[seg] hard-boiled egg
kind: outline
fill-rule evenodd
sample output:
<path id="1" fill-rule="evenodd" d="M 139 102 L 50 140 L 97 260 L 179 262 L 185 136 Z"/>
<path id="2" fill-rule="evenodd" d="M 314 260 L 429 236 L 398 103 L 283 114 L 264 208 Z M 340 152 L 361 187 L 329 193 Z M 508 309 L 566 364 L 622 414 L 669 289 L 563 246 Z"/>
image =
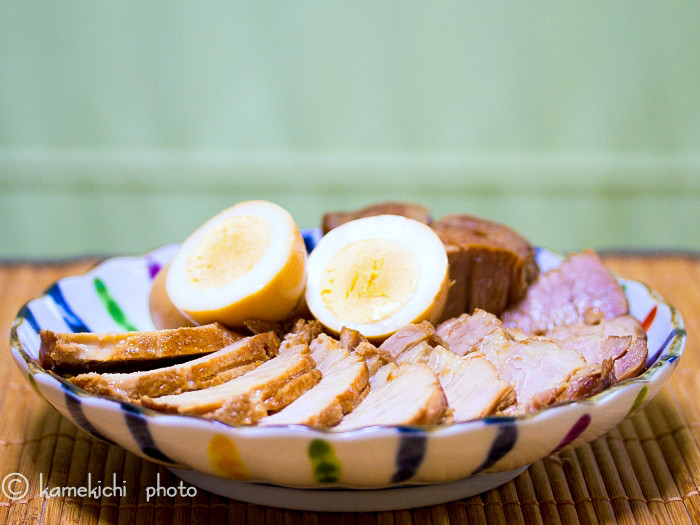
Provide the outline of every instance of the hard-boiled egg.
<path id="1" fill-rule="evenodd" d="M 370 340 L 381 341 L 406 324 L 425 320 L 437 322 L 444 308 L 449 284 L 447 255 L 443 243 L 432 229 L 421 222 L 395 215 L 381 215 L 350 221 L 328 232 L 310 254 L 307 265 L 306 302 L 312 314 L 331 332 L 339 333 L 343 326 L 357 330 Z"/>
<path id="2" fill-rule="evenodd" d="M 245 320 L 257 319 L 275 322 L 286 319 L 298 305 L 303 296 L 305 280 L 306 249 L 300 232 L 291 215 L 278 205 L 265 201 L 246 201 L 226 209 L 205 223 L 184 241 L 170 263 L 166 279 L 167 295 L 177 309 L 197 323 L 203 324 L 217 321 L 232 327 L 241 326 Z"/>

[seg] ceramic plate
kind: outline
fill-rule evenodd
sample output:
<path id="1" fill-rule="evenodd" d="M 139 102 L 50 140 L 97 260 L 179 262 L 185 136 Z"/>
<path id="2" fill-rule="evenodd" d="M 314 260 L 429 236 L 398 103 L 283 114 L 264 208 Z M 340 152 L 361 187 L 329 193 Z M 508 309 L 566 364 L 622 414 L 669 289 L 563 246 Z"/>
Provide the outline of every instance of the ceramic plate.
<path id="1" fill-rule="evenodd" d="M 10 333 L 13 358 L 37 394 L 82 429 L 101 440 L 118 445 L 142 457 L 166 465 L 184 479 L 203 488 L 244 501 L 311 510 L 384 510 L 439 503 L 480 493 L 513 478 L 533 462 L 567 447 L 576 447 L 602 435 L 656 396 L 674 369 L 686 343 L 681 315 L 646 285 L 620 278 L 630 304 L 631 314 L 638 318 L 647 332 L 649 351 L 647 369 L 641 376 L 620 383 L 588 399 L 560 404 L 524 416 L 488 418 L 469 422 L 429 427 L 402 427 L 374 426 L 342 432 L 295 426 L 265 427 L 246 426 L 234 427 L 197 417 L 162 414 L 128 403 L 86 394 L 61 378 L 44 370 L 37 362 L 40 328 L 61 332 L 144 330 L 154 329 L 148 310 L 148 294 L 154 274 L 174 255 L 177 245 L 167 245 L 143 256 L 111 258 L 85 274 L 61 279 L 20 310 Z M 541 248 L 537 252 L 538 265 L 544 270 L 559 265 L 561 257 Z M 321 234 L 317 229 L 303 231 L 308 250 L 312 249 Z M 344 508 L 339 508 L 340 494 L 346 494 Z"/>

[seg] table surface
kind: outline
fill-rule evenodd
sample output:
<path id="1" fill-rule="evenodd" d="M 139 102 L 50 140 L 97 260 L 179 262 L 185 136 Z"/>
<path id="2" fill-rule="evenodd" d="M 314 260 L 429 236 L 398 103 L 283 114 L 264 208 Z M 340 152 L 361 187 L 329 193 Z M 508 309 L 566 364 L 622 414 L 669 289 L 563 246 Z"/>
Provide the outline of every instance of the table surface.
<path id="1" fill-rule="evenodd" d="M 413 510 L 367 513 L 321 513 L 283 510 L 230 500 L 200 490 L 196 496 L 159 497 L 147 503 L 144 496 L 130 495 L 120 498 L 46 497 L 35 480 L 26 497 L 12 502 L 0 492 L 0 524 L 29 523 L 233 523 L 306 524 L 337 523 L 368 524 L 564 523 L 700 523 L 700 339 L 700 254 L 656 253 L 605 254 L 604 262 L 621 276 L 646 282 L 680 310 L 688 332 L 685 354 L 661 394 L 640 412 L 590 444 L 537 461 L 513 481 L 482 494 L 454 502 Z M 155 486 L 158 475 L 162 486 L 177 486 L 177 480 L 165 469 L 115 446 L 101 443 L 75 427 L 37 396 L 12 363 L 7 336 L 0 339 L 0 478 L 12 473 L 42 472 L 44 486 L 87 486 L 87 479 L 111 479 L 111 473 L 139 480 L 142 486 Z M 8 335 L 13 318 L 23 303 L 39 294 L 52 282 L 64 276 L 85 272 L 96 262 L 94 258 L 55 262 L 0 262 L 0 329 Z"/>

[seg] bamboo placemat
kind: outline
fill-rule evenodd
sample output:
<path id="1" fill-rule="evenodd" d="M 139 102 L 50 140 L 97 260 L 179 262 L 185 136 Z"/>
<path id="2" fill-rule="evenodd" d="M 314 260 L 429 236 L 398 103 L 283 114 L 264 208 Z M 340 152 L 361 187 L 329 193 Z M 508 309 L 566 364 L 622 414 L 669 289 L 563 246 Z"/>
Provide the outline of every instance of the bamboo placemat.
<path id="1" fill-rule="evenodd" d="M 283 510 L 230 500 L 199 490 L 196 498 L 159 496 L 148 501 L 143 487 L 175 487 L 180 482 L 169 471 L 115 446 L 105 445 L 82 432 L 42 401 L 19 374 L 9 354 L 7 334 L 0 342 L 0 479 L 14 472 L 26 475 L 30 488 L 26 497 L 13 502 L 0 492 L 0 524 L 39 523 L 88 523 L 162 524 L 179 523 L 282 524 L 432 524 L 649 523 L 700 523 L 700 287 L 700 254 L 626 254 L 605 256 L 608 266 L 622 276 L 647 282 L 682 312 L 688 334 L 685 355 L 664 390 L 647 408 L 592 443 L 536 462 L 511 482 L 477 496 L 445 504 L 410 510 L 370 513 L 320 513 Z M 0 332 L 8 334 L 14 315 L 25 301 L 38 295 L 57 278 L 86 271 L 95 260 L 77 260 L 53 264 L 24 262 L 0 264 Z M 98 484 L 111 485 L 113 478 L 129 486 L 124 497 L 47 497 L 40 492 L 42 487 L 79 487 Z"/>

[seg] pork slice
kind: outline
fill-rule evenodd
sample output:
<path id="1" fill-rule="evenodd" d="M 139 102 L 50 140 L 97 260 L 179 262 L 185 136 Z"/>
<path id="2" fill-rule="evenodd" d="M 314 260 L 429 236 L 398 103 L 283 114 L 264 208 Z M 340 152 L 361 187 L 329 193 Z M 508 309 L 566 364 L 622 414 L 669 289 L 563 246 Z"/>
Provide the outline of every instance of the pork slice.
<path id="1" fill-rule="evenodd" d="M 529 334 L 543 334 L 558 327 L 578 323 L 592 324 L 604 319 L 611 319 L 628 313 L 628 303 L 623 289 L 594 252 L 589 249 L 579 253 L 572 254 L 558 267 L 540 275 L 536 281 L 529 288 L 523 300 L 502 314 L 503 325 L 509 329 L 516 329 Z"/>
<path id="2" fill-rule="evenodd" d="M 217 323 L 207 325 L 150 331 L 93 333 L 94 332 L 68 333 L 57 333 L 44 329 L 40 333 L 41 344 L 39 355 L 40 364 L 45 368 L 61 372 L 81 372 L 101 370 L 110 370 L 139 367 L 143 369 L 145 364 L 161 363 L 171 359 L 205 355 L 220 350 L 245 336 L 229 330 Z"/>
<path id="3" fill-rule="evenodd" d="M 289 424 L 299 424 L 320 427 L 330 427 L 335 425 L 358 404 L 367 392 L 369 375 L 364 359 L 358 353 L 350 352 L 341 346 L 332 337 L 322 334 L 311 343 L 311 355 L 322 374 L 320 382 L 280 411 L 259 420 L 258 425 Z"/>
<path id="4" fill-rule="evenodd" d="M 461 347 L 470 347 L 472 352 L 479 351 L 494 365 L 500 378 L 508 383 L 515 389 L 517 401 L 509 410 L 514 413 L 525 413 L 567 399 L 575 392 L 579 397 L 591 395 L 600 391 L 609 384 L 610 379 L 600 365 L 587 363 L 581 354 L 575 351 L 563 348 L 553 341 L 543 337 L 533 336 L 515 338 L 505 330 L 498 319 L 492 314 L 477 310 L 473 316 L 460 316 L 460 322 L 472 327 L 476 333 L 486 334 L 474 344 L 473 338 Z M 469 332 L 464 328 L 453 326 L 452 330 L 455 334 Z M 573 377 L 577 383 L 569 388 L 569 382 Z M 459 341 L 451 341 L 459 347 Z"/>
<path id="5" fill-rule="evenodd" d="M 367 338 L 362 335 L 359 331 L 343 326 L 340 333 L 339 338 L 340 344 L 345 348 L 350 351 L 354 351 L 359 344 L 368 342 Z"/>
<path id="6" fill-rule="evenodd" d="M 367 342 L 362 342 L 355 348 L 354 352 L 361 356 L 367 365 L 370 377 L 373 377 L 379 369 L 394 361 L 390 354 L 384 350 L 375 346 L 371 343 Z"/>
<path id="7" fill-rule="evenodd" d="M 300 317 L 292 326 L 289 332 L 284 335 L 282 341 L 280 348 L 280 352 L 283 353 L 289 349 L 299 345 L 310 345 L 313 340 L 324 331 L 320 322 L 316 320 L 307 320 Z"/>
<path id="8" fill-rule="evenodd" d="M 280 323 L 256 319 L 251 319 L 249 320 L 243 321 L 243 326 L 253 335 L 255 335 L 267 332 L 273 332 L 278 338 L 282 339 L 285 334 L 284 326 Z"/>
<path id="9" fill-rule="evenodd" d="M 322 222 L 322 229 L 323 235 L 332 229 L 352 220 L 372 216 L 388 214 L 403 216 L 430 225 L 433 221 L 429 210 L 425 207 L 416 203 L 404 202 L 383 202 L 367 206 L 358 210 L 350 211 L 330 212 L 323 215 Z"/>
<path id="10" fill-rule="evenodd" d="M 442 340 L 437 333 L 434 326 L 429 321 L 423 321 L 417 324 L 411 323 L 399 329 L 381 344 L 379 348 L 395 359 L 410 348 L 422 342 L 426 342 L 432 346 L 443 344 Z"/>
<path id="11" fill-rule="evenodd" d="M 565 387 L 557 396 L 555 400 L 557 402 L 580 399 L 597 393 L 607 388 L 616 382 L 615 374 L 612 360 L 608 359 L 599 364 L 597 363 L 592 363 L 580 368 L 569 377 Z"/>
<path id="12" fill-rule="evenodd" d="M 424 342 L 407 351 L 398 358 L 397 363 L 426 363 L 438 378 L 447 398 L 450 412 L 450 420 L 454 422 L 464 421 L 488 416 L 513 404 L 516 398 L 515 391 L 511 385 L 500 379 L 495 366 L 480 353 L 474 352 L 465 357 L 456 354 L 439 345 L 433 348 Z"/>
<path id="13" fill-rule="evenodd" d="M 69 379 L 75 385 L 92 394 L 106 396 L 122 400 L 138 403 L 141 396 L 156 397 L 206 388 L 220 384 L 242 375 L 258 366 L 277 354 L 280 342 L 274 333 L 268 332 L 239 340 L 218 351 L 184 363 L 146 371 L 127 373 L 92 373 L 80 374 Z"/>
<path id="14" fill-rule="evenodd" d="M 449 350 L 460 356 L 468 354 L 483 340 L 488 336 L 495 332 L 503 330 L 502 323 L 495 315 L 480 309 L 476 309 L 473 314 L 462 314 L 458 317 L 446 320 L 438 325 L 437 330 L 437 334 L 444 342 Z"/>
<path id="15" fill-rule="evenodd" d="M 442 240 L 447 252 L 451 279 L 453 283 L 449 291 L 443 319 L 459 316 L 463 313 L 470 313 L 477 307 L 498 315 L 510 305 L 523 298 L 528 287 L 538 274 L 538 269 L 534 257 L 535 251 L 532 245 L 515 231 L 502 224 L 470 215 L 447 215 L 433 224 L 433 228 Z"/>
<path id="16" fill-rule="evenodd" d="M 206 389 L 155 398 L 145 396 L 141 398 L 142 404 L 149 408 L 165 412 L 196 415 L 230 424 L 252 424 L 267 415 L 268 411 L 279 410 L 290 403 L 319 382 L 322 374 L 316 367 L 311 355 L 308 345 L 300 345 L 267 361 L 248 373 L 224 383 Z"/>
<path id="17" fill-rule="evenodd" d="M 562 326 L 548 332 L 545 336 L 557 342 L 563 347 L 577 351 L 583 355 L 587 362 L 602 364 L 607 360 L 612 360 L 615 376 L 618 381 L 637 376 L 645 369 L 648 352 L 646 335 L 639 321 L 631 315 L 623 315 L 612 319 L 604 319 L 596 324 L 577 323 L 572 325 Z"/>
<path id="18" fill-rule="evenodd" d="M 371 389 L 363 401 L 333 429 L 347 430 L 370 425 L 429 425 L 438 423 L 443 419 L 448 406 L 446 397 L 437 377 L 426 364 L 403 364 L 399 366 L 392 363 L 384 366 L 390 369 L 386 375 L 380 370 L 374 377 L 383 377 Z"/>

